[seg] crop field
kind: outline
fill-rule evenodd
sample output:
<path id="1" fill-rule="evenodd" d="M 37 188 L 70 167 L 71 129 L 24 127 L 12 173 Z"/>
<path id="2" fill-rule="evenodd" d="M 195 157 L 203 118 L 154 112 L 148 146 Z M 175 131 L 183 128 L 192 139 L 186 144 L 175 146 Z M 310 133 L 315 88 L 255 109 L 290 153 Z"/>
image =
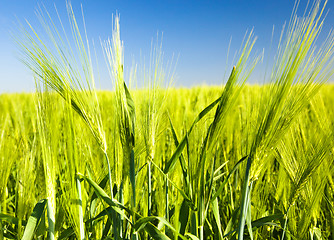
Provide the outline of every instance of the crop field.
<path id="1" fill-rule="evenodd" d="M 150 215 L 163 217 L 181 234 L 190 233 L 196 236 L 198 220 L 198 200 L 203 193 L 207 207 L 204 228 L 205 239 L 218 239 L 220 235 L 232 234 L 238 226 L 240 206 L 246 161 L 239 163 L 248 153 L 253 140 L 261 95 L 269 86 L 245 86 L 235 105 L 229 112 L 219 134 L 215 140 L 214 149 L 207 153 L 206 161 L 202 163 L 200 158 L 207 131 L 214 118 L 213 110 L 202 118 L 187 137 L 186 148 L 178 158 L 173 170 L 164 173 L 168 162 L 182 139 L 199 113 L 222 94 L 223 89 L 218 87 L 183 89 L 170 89 L 166 94 L 166 103 L 156 121 L 155 135 L 149 134 L 145 96 L 145 91 L 133 91 L 133 100 L 137 105 L 134 155 L 135 173 L 136 212 L 144 217 L 148 215 L 148 194 L 150 188 Z M 21 238 L 28 219 L 38 201 L 47 198 L 49 189 L 55 190 L 55 230 L 59 238 L 76 238 L 80 233 L 80 214 L 84 224 L 85 233 L 92 239 L 100 239 L 113 233 L 112 209 L 104 198 L 96 195 L 92 184 L 88 181 L 79 182 L 82 196 L 78 196 L 77 174 L 88 177 L 105 189 L 105 194 L 110 194 L 107 178 L 108 168 L 103 152 L 86 125 L 78 115 L 69 110 L 65 102 L 56 95 L 48 96 L 48 104 L 44 119 L 46 143 L 40 134 L 39 111 L 36 107 L 36 94 L 1 95 L 0 107 L 1 111 L 1 202 L 3 235 L 8 238 Z M 293 239 L 332 239 L 333 229 L 333 144 L 334 108 L 333 85 L 324 85 L 319 92 L 296 117 L 286 133 L 279 139 L 275 146 L 263 151 L 252 167 L 250 182 L 252 189 L 250 206 L 254 239 L 280 239 L 287 218 L 286 234 Z M 102 119 L 105 129 L 113 188 L 113 197 L 126 206 L 131 205 L 130 162 L 124 159 L 117 132 L 114 96 L 113 92 L 98 92 Z M 124 238 L 131 228 L 125 219 L 119 218 L 118 230 Z M 159 218 L 153 218 L 149 221 L 160 227 L 161 231 L 171 238 L 176 234 L 171 229 L 159 224 Z M 52 173 L 45 173 L 44 151 L 49 151 Z M 40 222 L 37 230 L 43 237 L 46 226 Z M 148 162 L 152 160 L 150 182 L 148 172 Z M 54 174 L 54 182 L 48 182 L 47 174 Z M 134 225 L 140 236 L 144 236 L 139 226 Z M 199 177 L 203 174 L 205 178 L 203 183 Z M 202 183 L 205 193 L 200 192 Z M 247 231 L 244 236 L 250 237 Z"/>
<path id="2" fill-rule="evenodd" d="M 41 27 L 25 26 L 17 43 L 22 53 L 21 60 L 33 73 L 36 85 L 36 93 L 0 94 L 0 239 L 129 239 L 133 240 L 146 239 L 164 240 L 245 239 L 334 239 L 334 107 L 334 85 L 327 82 L 334 74 L 334 33 L 330 33 L 323 43 L 317 42 L 323 23 L 322 14 L 325 8 L 316 0 L 307 15 L 298 18 L 295 12 L 282 32 L 271 71 L 263 85 L 248 85 L 247 80 L 262 56 L 253 54 L 252 49 L 256 39 L 251 32 L 246 35 L 235 62 L 223 86 L 184 88 L 163 87 L 174 80 L 173 67 L 163 65 L 163 53 L 159 44 L 152 49 L 150 66 L 125 73 L 123 45 L 120 35 L 119 17 L 115 15 L 112 38 L 101 42 L 114 91 L 97 91 L 90 44 L 86 33 L 77 22 L 70 4 L 67 5 L 71 30 L 70 34 L 52 19 L 47 12 L 38 12 Z M 145 88 L 129 87 L 139 79 L 143 79 Z"/>

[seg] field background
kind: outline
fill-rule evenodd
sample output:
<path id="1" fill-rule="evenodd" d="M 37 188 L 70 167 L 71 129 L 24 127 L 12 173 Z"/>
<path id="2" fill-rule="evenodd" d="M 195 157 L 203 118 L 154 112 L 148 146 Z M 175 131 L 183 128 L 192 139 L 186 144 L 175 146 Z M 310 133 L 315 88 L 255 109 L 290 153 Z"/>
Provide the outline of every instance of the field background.
<path id="1" fill-rule="evenodd" d="M 284 214 L 288 208 L 289 219 L 287 235 L 293 239 L 321 239 L 332 239 L 334 235 L 334 214 L 333 210 L 334 190 L 333 138 L 331 134 L 334 124 L 334 85 L 326 83 L 311 101 L 297 116 L 292 126 L 286 132 L 276 146 L 253 163 L 250 180 L 252 184 L 251 209 L 253 220 L 268 216 L 272 217 L 253 224 L 254 239 L 280 239 L 285 222 Z M 22 94 L 0 94 L 0 199 L 2 223 L 6 230 L 7 237 L 21 238 L 28 218 L 39 200 L 46 198 L 46 191 L 42 157 L 43 153 L 38 130 L 37 94 Z M 79 221 L 77 217 L 76 187 L 74 179 L 75 167 L 82 175 L 88 175 L 97 183 L 104 182 L 103 186 L 108 190 L 108 184 L 105 180 L 108 173 L 104 155 L 89 129 L 77 113 L 70 111 L 64 100 L 51 93 L 47 95 L 48 112 L 44 118 L 49 141 L 45 144 L 51 153 L 54 170 L 57 208 L 56 217 L 56 231 L 64 233 L 65 228 L 72 234 L 80 231 Z M 155 144 L 151 149 L 154 153 L 152 169 L 152 216 L 164 216 L 178 229 L 182 224 L 180 220 L 184 198 L 176 187 L 184 188 L 184 180 L 179 162 L 168 177 L 173 184 L 167 184 L 166 177 L 161 171 L 176 149 L 175 137 L 171 126 L 171 122 L 180 141 L 198 114 L 202 110 L 222 94 L 223 87 L 198 87 L 189 89 L 179 89 L 159 90 L 161 103 L 156 124 Z M 208 154 L 205 169 L 210 177 L 212 167 L 220 169 L 214 173 L 215 186 L 219 187 L 238 161 L 248 153 L 254 138 L 261 103 L 269 86 L 257 86 L 245 85 L 219 134 L 214 155 Z M 110 160 L 115 198 L 122 187 L 123 199 L 118 199 L 128 206 L 131 201 L 131 186 L 129 180 L 129 163 L 123 161 L 116 125 L 117 124 L 114 92 L 99 91 L 98 95 Z M 218 239 L 219 227 L 227 234 L 237 228 L 239 206 L 246 162 L 244 161 L 228 180 L 216 202 L 220 217 L 218 223 L 214 213 L 214 205 L 209 208 L 204 226 L 206 239 Z M 147 201 L 148 183 L 146 167 L 147 159 L 147 134 L 146 103 L 147 90 L 136 90 L 131 93 L 136 106 L 135 151 L 137 212 L 145 216 L 147 211 Z M 93 222 L 88 222 L 104 209 L 104 203 L 94 198 L 94 190 L 87 182 L 82 181 L 82 195 L 83 217 L 93 239 L 100 239 L 109 220 L 105 216 Z M 183 156 L 189 164 L 189 176 L 196 177 L 200 168 L 198 165 L 201 148 L 208 128 L 214 117 L 214 111 L 210 111 L 195 127 L 188 137 L 187 148 L 183 152 Z M 196 191 L 196 179 L 192 179 L 194 191 Z M 173 236 L 166 227 L 166 235 Z M 192 232 L 188 223 L 187 232 Z"/>

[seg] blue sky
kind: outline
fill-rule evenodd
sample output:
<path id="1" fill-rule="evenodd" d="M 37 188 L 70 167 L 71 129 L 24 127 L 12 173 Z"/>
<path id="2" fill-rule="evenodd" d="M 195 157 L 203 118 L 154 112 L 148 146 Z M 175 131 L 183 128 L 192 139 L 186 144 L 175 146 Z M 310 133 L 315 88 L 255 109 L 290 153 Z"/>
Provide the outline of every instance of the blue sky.
<path id="1" fill-rule="evenodd" d="M 269 48 L 273 25 L 275 26 L 275 39 L 278 39 L 280 31 L 284 22 L 289 20 L 294 4 L 294 0 L 283 0 L 279 1 L 263 0 L 190 1 L 188 0 L 160 1 L 94 0 L 84 0 L 80 1 L 72 0 L 72 4 L 77 18 L 81 17 L 81 3 L 84 11 L 88 37 L 98 43 L 100 38 L 105 39 L 112 34 L 112 17 L 116 12 L 120 14 L 121 35 L 125 48 L 125 66 L 130 66 L 133 60 L 140 63 L 141 56 L 149 57 L 152 40 L 156 39 L 157 33 L 163 33 L 163 50 L 165 54 L 165 63 L 173 57 L 176 64 L 176 78 L 173 86 L 180 87 L 189 87 L 203 84 L 212 85 L 222 85 L 226 80 L 224 76 L 226 69 L 227 51 L 231 37 L 230 55 L 237 51 L 247 30 L 254 28 L 254 32 L 258 39 L 254 48 L 254 52 L 261 52 L 265 49 L 265 59 L 270 59 Z M 12 40 L 10 32 L 15 33 L 17 20 L 23 21 L 27 19 L 34 26 L 39 26 L 35 13 L 38 4 L 44 4 L 49 11 L 54 15 L 54 3 L 62 16 L 66 16 L 66 9 L 65 0 L 46 1 L 20 0 L 0 0 L 0 79 L 1 83 L 0 92 L 12 92 L 33 91 L 34 83 L 32 75 L 20 61 L 17 47 Z M 329 1 L 327 5 L 328 13 L 323 31 L 323 37 L 334 24 L 334 1 Z M 105 72 L 104 62 L 100 60 L 101 70 L 101 77 L 97 84 L 97 88 L 112 89 L 112 84 Z M 262 82 L 264 73 L 264 63 L 257 68 L 249 82 L 251 83 Z M 298 14 L 302 14 L 308 1 L 301 0 Z"/>

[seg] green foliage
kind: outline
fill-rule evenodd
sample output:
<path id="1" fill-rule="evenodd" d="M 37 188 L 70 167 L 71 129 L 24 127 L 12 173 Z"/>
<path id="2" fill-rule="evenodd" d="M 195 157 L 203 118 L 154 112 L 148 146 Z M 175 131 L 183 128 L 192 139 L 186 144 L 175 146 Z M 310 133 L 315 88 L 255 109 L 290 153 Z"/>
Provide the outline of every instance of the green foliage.
<path id="1" fill-rule="evenodd" d="M 332 162 L 334 114 L 331 103 L 334 86 L 324 85 L 314 99 L 305 108 L 278 144 L 273 154 L 265 156 L 265 161 L 269 162 L 253 182 L 250 207 L 253 233 L 253 239 L 280 239 L 285 221 L 284 215 L 289 207 L 286 234 L 297 239 L 311 239 L 310 231 L 314 239 L 319 230 L 323 239 L 330 239 L 333 232 L 331 220 L 333 216 L 333 166 Z M 76 139 L 73 145 L 77 150 L 71 153 L 75 159 L 83 159 L 77 163 L 79 171 L 90 175 L 92 180 L 106 190 L 108 186 L 107 169 L 103 154 L 99 154 L 99 146 L 78 115 L 72 115 L 73 119 L 66 117 L 65 102 L 59 101 L 55 94 L 49 97 L 55 102 L 57 111 L 52 113 L 55 123 L 52 130 L 61 133 L 54 135 L 53 141 L 57 143 L 57 178 L 56 197 L 59 208 L 56 212 L 56 235 L 72 237 L 80 234 L 76 184 L 74 167 L 69 158 L 70 148 L 69 126 L 72 126 Z M 242 114 L 237 113 L 229 115 L 226 121 L 234 124 L 221 133 L 217 141 L 215 166 L 219 166 L 212 173 L 212 163 L 208 162 L 204 165 L 207 172 L 206 186 L 214 185 L 204 227 L 204 236 L 210 239 L 220 235 L 220 231 L 230 239 L 234 236 L 238 223 L 238 216 L 243 167 L 246 160 L 244 147 L 239 140 L 243 135 L 243 125 L 238 124 L 251 116 L 251 112 Z M 15 134 L 22 135 L 22 126 L 28 127 L 24 134 L 25 138 L 33 138 L 37 128 L 29 128 L 32 121 L 36 127 L 38 119 L 34 108 L 27 108 L 33 101 L 34 95 L 2 95 L 1 108 L 6 110 L 2 114 L 11 118 L 16 130 L 13 127 L 11 122 L 3 123 L 8 134 L 1 150 L 2 159 L 14 157 L 12 168 L 6 180 L 5 195 L 2 199 L 2 212 L 1 218 L 5 236 L 17 236 L 19 227 L 23 235 L 26 224 L 35 204 L 46 196 L 44 174 L 43 168 L 33 167 L 40 170 L 31 170 L 29 186 L 34 186 L 24 200 L 28 203 L 18 202 L 17 186 L 18 176 L 16 172 L 23 166 L 17 156 L 24 154 L 24 148 L 15 150 Z M 182 161 L 189 166 L 185 175 L 178 159 L 173 171 L 168 174 L 168 206 L 169 218 L 164 218 L 183 236 L 197 235 L 197 230 L 192 232 L 193 224 L 197 227 L 196 218 L 197 206 L 192 183 L 187 185 L 184 180 L 196 178 L 190 173 L 198 171 L 193 158 L 202 150 L 198 146 L 198 140 L 206 134 L 204 126 L 209 127 L 206 122 L 215 116 L 210 112 L 200 121 L 201 127 L 194 127 L 193 132 L 188 135 Z M 187 122 L 196 118 L 194 108 L 198 112 L 215 99 L 222 90 L 218 88 L 189 89 L 170 90 L 168 101 L 175 101 L 179 98 L 192 99 L 194 105 L 189 105 L 186 100 L 168 107 L 175 135 L 182 134 L 184 127 L 184 115 L 188 115 Z M 157 216 L 162 217 L 165 212 L 165 175 L 156 167 L 163 166 L 176 150 L 170 126 L 166 126 L 155 149 L 156 162 L 152 167 L 152 217 Z M 83 218 L 85 231 L 90 238 L 101 238 L 111 216 L 111 210 L 100 215 L 108 205 L 99 194 L 94 196 L 94 188 L 88 181 L 81 181 L 82 193 Z M 137 165 L 136 170 L 137 182 L 136 193 L 137 197 L 136 212 L 143 217 L 147 217 L 147 173 Z M 258 93 L 267 86 L 259 87 L 245 85 L 236 104 L 244 109 L 249 109 L 259 98 Z M 131 195 L 123 194 L 123 202 L 119 201 L 121 193 L 121 181 L 113 185 L 114 201 L 131 210 Z M 121 214 L 122 236 L 129 236 L 133 214 L 120 207 Z M 114 101 L 113 93 L 99 92 L 98 95 L 102 108 Z M 21 126 L 16 124 L 19 115 L 12 115 L 10 106 L 18 101 L 16 112 L 22 112 L 25 117 Z M 139 150 L 144 146 L 134 148 L 139 162 L 146 163 L 146 153 Z M 39 139 L 28 148 L 34 148 L 35 156 L 42 156 Z M 113 126 L 114 119 L 106 112 L 101 116 L 105 123 Z M 111 161 L 112 176 L 115 180 L 118 161 Z M 167 225 L 159 224 L 160 220 L 153 218 L 148 220 L 158 229 Z M 24 215 L 19 215 L 17 204 L 25 204 L 26 208 Z M 163 234 L 171 238 L 176 236 L 170 229 Z M 131 185 L 126 180 L 123 184 L 124 193 Z M 132 91 L 134 98 L 142 96 L 140 91 Z M 144 238 L 146 230 L 137 231 L 139 237 Z M 117 139 L 111 138 L 107 142 L 112 146 Z M 135 142 L 145 141 L 138 134 Z M 111 229 L 104 236 L 113 236 Z M 109 129 L 106 134 L 112 133 L 114 129 Z M 35 157 L 36 164 L 41 162 Z M 72 234 L 64 235 L 72 230 Z M 77 124 L 71 125 L 71 120 Z M 185 186 L 190 186 L 188 191 Z"/>
<path id="2" fill-rule="evenodd" d="M 249 86 L 245 83 L 259 59 L 250 54 L 255 41 L 252 32 L 247 37 L 224 87 L 200 87 L 189 89 L 162 89 L 164 82 L 173 82 L 173 76 L 163 66 L 161 45 L 153 49 L 149 69 L 143 68 L 143 78 L 147 85 L 145 89 L 131 90 L 126 83 L 124 71 L 123 46 L 120 36 L 119 19 L 116 15 L 112 39 L 103 43 L 106 59 L 115 88 L 113 92 L 96 91 L 88 39 L 82 38 L 70 4 L 68 6 L 72 35 L 68 37 L 60 22 L 60 31 L 47 12 L 39 14 L 42 26 L 47 35 L 47 40 L 30 25 L 31 32 L 24 30 L 25 38 L 19 45 L 24 53 L 23 61 L 36 76 L 37 94 L 0 94 L 0 239 L 133 239 L 292 239 L 332 239 L 334 235 L 334 166 L 333 162 L 334 86 L 322 83 L 332 75 L 333 35 L 317 50 L 314 43 L 322 27 L 320 2 L 316 0 L 308 16 L 298 19 L 294 13 L 286 31 L 282 35 L 274 67 L 268 84 L 260 86 Z M 133 71 L 128 82 L 135 80 L 137 71 Z"/>

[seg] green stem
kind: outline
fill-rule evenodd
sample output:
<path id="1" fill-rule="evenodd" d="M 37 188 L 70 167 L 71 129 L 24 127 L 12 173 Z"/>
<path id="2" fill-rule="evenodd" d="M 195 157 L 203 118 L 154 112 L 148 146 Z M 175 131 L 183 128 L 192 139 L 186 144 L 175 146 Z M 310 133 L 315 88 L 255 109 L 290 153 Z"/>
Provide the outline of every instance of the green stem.
<path id="1" fill-rule="evenodd" d="M 285 220 L 283 229 L 282 238 L 280 239 L 284 240 L 286 230 L 288 218 L 288 215 L 291 205 L 290 205 L 287 210 L 285 216 Z"/>
<path id="2" fill-rule="evenodd" d="M 117 213 L 113 210 L 112 211 L 111 215 L 113 224 L 112 229 L 113 227 L 114 238 L 117 240 L 122 237 L 121 236 L 122 232 L 121 231 L 121 220 Z M 110 162 L 106 151 L 104 152 L 107 163 L 108 169 L 108 174 L 110 189 L 110 195 L 112 200 L 114 199 L 112 187 L 111 171 Z"/>
<path id="3" fill-rule="evenodd" d="M 251 160 L 251 156 L 249 156 L 247 161 L 247 165 L 246 169 L 244 182 L 242 192 L 242 198 L 241 202 L 239 223 L 238 230 L 238 238 L 239 240 L 243 240 L 244 233 L 245 221 L 247 213 L 247 207 L 249 192 L 249 188 L 248 184 L 250 176 Z"/>
<path id="4" fill-rule="evenodd" d="M 85 239 L 85 234 L 84 227 L 83 216 L 82 203 L 81 186 L 80 180 L 78 176 L 76 179 L 77 184 L 78 198 L 79 217 L 79 223 L 80 235 L 80 239 L 83 240 Z"/>
<path id="5" fill-rule="evenodd" d="M 123 216 L 119 215 L 119 235 L 120 239 L 123 239 L 122 230 L 123 232 Z M 119 190 L 119 202 L 123 205 L 124 205 L 123 190 L 123 182 L 121 182 Z"/>
<path id="6" fill-rule="evenodd" d="M 109 184 L 110 186 L 110 194 L 112 200 L 113 198 L 113 193 L 112 186 L 111 171 L 110 162 L 108 156 L 106 152 L 104 152 L 107 163 L 108 169 Z"/>
<path id="7" fill-rule="evenodd" d="M 48 198 L 47 204 L 47 208 L 48 224 L 49 240 L 54 240 L 55 238 L 55 217 L 54 210 L 49 199 Z"/>
<path id="8" fill-rule="evenodd" d="M 148 185 L 148 197 L 147 201 L 148 207 L 148 216 L 151 216 L 151 212 L 152 198 L 152 190 L 151 173 L 151 159 L 148 160 L 147 169 Z M 148 236 L 148 240 L 152 239 L 151 238 L 149 234 Z"/>
<path id="9" fill-rule="evenodd" d="M 135 189 L 136 191 L 135 171 L 135 166 L 134 151 L 135 150 L 131 149 L 130 154 L 130 180 L 132 188 L 132 197 L 131 204 L 133 213 L 132 218 L 132 223 L 134 224 L 136 220 L 135 216 L 136 208 L 136 194 Z M 132 239 L 134 240 L 138 239 L 138 235 L 132 232 Z"/>
<path id="10" fill-rule="evenodd" d="M 169 220 L 169 209 L 168 204 L 169 206 L 168 195 L 168 187 L 169 189 L 168 182 L 168 174 L 167 172 L 165 179 L 166 190 L 165 195 L 166 199 L 165 197 L 165 217 L 168 222 Z M 167 230 L 165 227 L 165 235 L 167 232 L 166 230 Z"/>
<path id="11" fill-rule="evenodd" d="M 148 200 L 147 198 L 148 202 L 148 216 L 151 216 L 151 212 L 152 198 L 151 193 L 152 195 L 152 190 L 151 173 L 151 162 L 149 159 L 148 164 L 147 172 L 148 180 Z"/>

